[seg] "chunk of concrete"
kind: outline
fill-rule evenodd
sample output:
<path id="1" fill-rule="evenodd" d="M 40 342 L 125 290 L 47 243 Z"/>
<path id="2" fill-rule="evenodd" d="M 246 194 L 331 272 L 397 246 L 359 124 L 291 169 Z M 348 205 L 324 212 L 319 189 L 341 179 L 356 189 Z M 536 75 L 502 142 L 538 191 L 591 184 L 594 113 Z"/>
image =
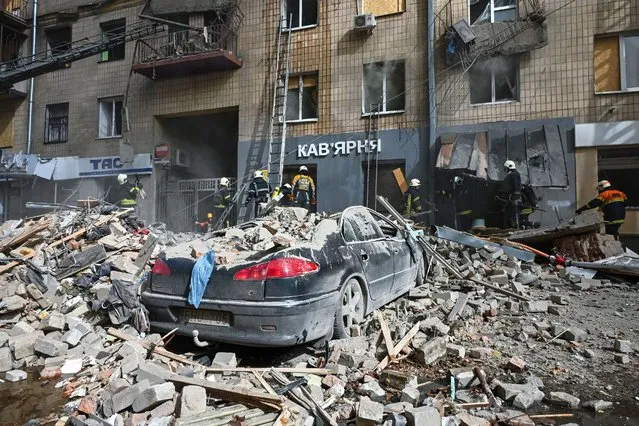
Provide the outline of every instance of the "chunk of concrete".
<path id="1" fill-rule="evenodd" d="M 13 353 L 15 359 L 19 360 L 29 356 L 34 355 L 34 346 L 36 338 L 42 334 L 32 333 L 14 337 L 9 337 L 9 346 Z"/>
<path id="2" fill-rule="evenodd" d="M 505 401 L 511 402 L 518 394 L 525 393 L 532 394 L 538 389 L 534 386 L 530 384 L 515 384 L 496 382 L 493 390 L 496 395 Z"/>
<path id="3" fill-rule="evenodd" d="M 527 410 L 535 404 L 543 400 L 545 396 L 544 392 L 537 390 L 530 392 L 520 393 L 515 397 L 512 403 L 513 407 L 523 410 Z"/>
<path id="4" fill-rule="evenodd" d="M 583 330 L 576 327 L 569 327 L 568 330 L 563 333 L 560 338 L 567 341 L 576 342 L 581 342 L 585 340 L 587 336 L 587 332 Z"/>
<path id="5" fill-rule="evenodd" d="M 614 405 L 613 403 L 609 401 L 599 400 L 590 400 L 592 401 L 587 401 L 582 404 L 582 407 L 594 410 L 595 412 L 599 412 L 606 411 L 612 409 Z"/>
<path id="6" fill-rule="evenodd" d="M 372 401 L 381 402 L 386 402 L 386 392 L 382 389 L 377 380 L 372 380 L 369 382 L 364 384 L 358 389 L 358 393 L 369 397 Z"/>
<path id="7" fill-rule="evenodd" d="M 113 394 L 111 398 L 112 402 L 113 410 L 116 413 L 120 412 L 130 407 L 138 396 L 143 392 L 150 387 L 150 382 L 143 380 L 132 386 L 125 387 L 119 390 Z"/>
<path id="8" fill-rule="evenodd" d="M 146 361 L 148 362 L 140 362 L 136 378 L 137 382 L 145 381 L 153 385 L 161 384 L 165 382 L 167 376 L 170 372 L 165 368 L 162 367 L 155 363 Z"/>
<path id="9" fill-rule="evenodd" d="M 622 364 L 626 364 L 630 363 L 630 359 L 628 355 L 624 354 L 615 354 L 614 357 L 614 361 L 617 363 Z"/>
<path id="10" fill-rule="evenodd" d="M 17 295 L 6 297 L 2 299 L 3 304 L 5 305 L 3 309 L 0 309 L 1 313 L 11 313 L 21 311 L 23 310 L 27 303 L 25 299 Z"/>
<path id="11" fill-rule="evenodd" d="M 18 336 L 33 333 L 35 330 L 32 326 L 27 323 L 23 321 L 19 321 L 18 323 L 14 324 L 12 328 L 9 331 L 9 335 L 12 336 Z"/>
<path id="12" fill-rule="evenodd" d="M 205 388 L 198 386 L 185 386 L 182 390 L 179 408 L 180 406 L 179 415 L 181 417 L 187 417 L 205 412 L 207 408 L 207 397 Z"/>
<path id="13" fill-rule="evenodd" d="M 507 368 L 512 371 L 518 373 L 523 371 L 526 365 L 525 361 L 520 357 L 514 356 L 515 357 L 511 357 L 509 361 L 508 360 Z"/>
<path id="14" fill-rule="evenodd" d="M 8 347 L 2 347 L 4 348 L 0 348 L 0 372 L 4 372 L 9 371 L 12 369 L 13 365 L 13 360 L 12 356 L 11 351 Z"/>
<path id="15" fill-rule="evenodd" d="M 567 393 L 563 392 L 550 392 L 550 393 L 547 399 L 550 404 L 555 406 L 560 407 L 575 409 L 579 407 L 580 400 L 576 397 Z"/>
<path id="16" fill-rule="evenodd" d="M 381 424 L 383 419 L 384 411 L 384 406 L 367 398 L 362 398 L 359 403 L 357 411 L 357 415 L 356 426 L 376 426 Z"/>
<path id="17" fill-rule="evenodd" d="M 56 340 L 45 337 L 40 336 L 35 340 L 34 345 L 34 350 L 39 353 L 51 357 L 56 357 L 65 355 L 68 351 L 68 347 L 66 343 Z"/>
<path id="18" fill-rule="evenodd" d="M 425 365 L 429 365 L 433 363 L 442 357 L 446 356 L 447 351 L 446 344 L 446 339 L 438 337 L 431 340 L 416 348 L 416 357 L 419 362 Z"/>
<path id="19" fill-rule="evenodd" d="M 408 426 L 441 426 L 441 417 L 440 413 L 438 409 L 434 407 L 425 406 L 423 407 L 419 407 L 411 408 L 406 410 L 405 415 L 408 421 Z"/>
<path id="20" fill-rule="evenodd" d="M 10 370 L 5 373 L 5 379 L 10 382 L 16 382 L 24 380 L 26 380 L 28 376 L 27 372 L 26 372 L 22 370 Z"/>
<path id="21" fill-rule="evenodd" d="M 420 401 L 420 390 L 416 387 L 406 387 L 401 391 L 400 401 L 409 403 L 414 406 L 418 405 Z"/>
<path id="22" fill-rule="evenodd" d="M 58 331 L 63 331 L 66 324 L 66 320 L 64 315 L 59 312 L 55 311 L 50 313 L 48 317 L 43 320 L 40 325 L 40 329 L 45 332 Z"/>
<path id="23" fill-rule="evenodd" d="M 628 340 L 616 340 L 614 344 L 614 349 L 616 352 L 628 354 L 633 352 L 633 350 L 632 343 Z"/>
<path id="24" fill-rule="evenodd" d="M 214 368 L 237 368 L 237 359 L 235 353 L 225 352 L 217 352 L 212 362 L 211 366 Z"/>
<path id="25" fill-rule="evenodd" d="M 162 402 L 173 399 L 175 391 L 175 385 L 171 382 L 155 385 L 145 390 L 135 398 L 132 406 L 134 411 L 139 413 L 154 408 L 162 403 Z"/>
<path id="26" fill-rule="evenodd" d="M 544 301 L 527 301 L 523 303 L 524 308 L 526 312 L 533 313 L 543 313 L 548 311 L 548 307 L 549 305 L 548 301 L 542 300 Z"/>

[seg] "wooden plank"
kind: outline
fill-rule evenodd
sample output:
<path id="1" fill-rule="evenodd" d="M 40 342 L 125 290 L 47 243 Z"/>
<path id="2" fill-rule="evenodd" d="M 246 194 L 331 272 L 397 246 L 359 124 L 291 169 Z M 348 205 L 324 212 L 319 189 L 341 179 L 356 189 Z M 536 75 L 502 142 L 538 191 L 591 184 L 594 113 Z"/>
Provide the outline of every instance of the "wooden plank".
<path id="1" fill-rule="evenodd" d="M 50 223 L 51 222 L 47 221 L 43 223 L 29 225 L 20 229 L 20 232 L 12 236 L 3 239 L 0 243 L 0 251 L 4 252 L 6 250 L 12 248 L 18 247 L 27 241 L 40 232 L 44 230 L 49 227 Z"/>
<path id="2" fill-rule="evenodd" d="M 222 373 L 237 372 L 252 373 L 253 371 L 264 372 L 274 370 L 281 373 L 290 374 L 304 374 L 327 375 L 332 374 L 331 369 L 317 368 L 305 368 L 283 367 L 277 367 L 259 368 L 247 367 L 225 368 L 215 368 L 212 367 L 206 368 L 206 372 L 213 373 Z"/>
<path id="3" fill-rule="evenodd" d="M 562 136 L 558 125 L 545 125 L 544 127 L 545 141 L 548 154 L 549 166 L 549 173 L 551 185 L 555 187 L 567 187 L 569 183 L 568 178 L 564 146 L 562 140 Z"/>
<path id="4" fill-rule="evenodd" d="M 276 395 L 276 393 L 270 385 L 265 381 L 263 377 L 258 371 L 254 370 L 251 370 L 253 374 L 267 392 L 272 395 Z"/>
<path id="5" fill-rule="evenodd" d="M 202 365 L 187 358 L 179 355 L 178 355 L 165 349 L 161 347 L 153 347 L 153 353 L 173 360 L 184 364 L 201 366 Z M 137 339 L 117 329 L 111 327 L 107 331 L 108 334 L 115 337 L 125 341 L 135 341 L 147 349 L 151 349 L 150 343 L 146 341 Z"/>
<path id="6" fill-rule="evenodd" d="M 187 377 L 171 373 L 165 379 L 179 386 L 199 386 L 205 388 L 208 394 L 215 398 L 268 409 L 281 409 L 285 401 L 284 397 L 238 387 L 219 383 L 213 383 L 206 380 Z"/>
<path id="7" fill-rule="evenodd" d="M 392 359 L 391 357 L 395 357 L 411 342 L 412 338 L 416 335 L 419 330 L 420 322 L 419 322 L 414 325 L 404 337 L 398 342 L 384 359 L 376 366 L 375 371 L 380 371 L 387 367 L 390 363 Z"/>
<path id="8" fill-rule="evenodd" d="M 380 324 L 386 347 L 389 354 L 391 353 L 394 345 L 392 340 L 390 331 L 388 325 L 385 320 L 382 313 L 380 311 L 376 311 L 376 317 Z M 393 355 L 390 359 L 394 359 Z"/>
<path id="9" fill-rule="evenodd" d="M 455 139 L 457 138 L 457 134 L 447 134 L 440 136 L 440 149 L 436 163 L 436 168 L 440 168 L 447 169 L 449 168 L 453 152 Z"/>
<path id="10" fill-rule="evenodd" d="M 469 299 L 469 294 L 467 293 L 461 293 L 458 298 L 456 302 L 447 319 L 449 323 L 455 320 L 459 314 L 466 305 Z"/>
<path id="11" fill-rule="evenodd" d="M 408 189 L 408 185 L 406 181 L 402 171 L 401 168 L 393 169 L 393 173 L 397 183 L 402 193 L 405 193 Z"/>

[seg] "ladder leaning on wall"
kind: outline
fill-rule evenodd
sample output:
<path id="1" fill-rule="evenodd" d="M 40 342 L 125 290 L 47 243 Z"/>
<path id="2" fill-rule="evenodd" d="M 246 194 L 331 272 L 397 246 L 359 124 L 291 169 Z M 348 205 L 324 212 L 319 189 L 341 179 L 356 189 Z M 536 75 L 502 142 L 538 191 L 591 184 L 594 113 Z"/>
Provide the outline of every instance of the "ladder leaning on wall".
<path id="1" fill-rule="evenodd" d="M 278 30 L 277 39 L 276 67 L 274 81 L 272 112 L 271 116 L 269 134 L 268 161 L 267 166 L 269 174 L 269 182 L 274 188 L 282 185 L 284 162 L 286 155 L 286 116 L 290 61 L 291 39 L 291 32 L 288 28 L 287 22 L 292 22 L 292 14 L 287 21 L 286 17 L 282 17 Z"/>

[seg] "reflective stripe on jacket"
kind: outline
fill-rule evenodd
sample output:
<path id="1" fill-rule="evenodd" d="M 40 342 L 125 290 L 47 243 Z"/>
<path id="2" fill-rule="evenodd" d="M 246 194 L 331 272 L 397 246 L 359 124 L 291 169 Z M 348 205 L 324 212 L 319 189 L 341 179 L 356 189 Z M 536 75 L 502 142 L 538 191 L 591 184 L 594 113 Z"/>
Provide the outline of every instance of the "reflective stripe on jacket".
<path id="1" fill-rule="evenodd" d="M 604 217 L 604 222 L 611 224 L 620 224 L 624 222 L 625 216 L 625 209 L 627 201 L 627 197 L 626 194 L 618 190 L 609 188 L 600 192 L 597 197 L 592 200 L 586 205 L 586 209 L 591 209 L 599 207 L 603 211 Z"/>

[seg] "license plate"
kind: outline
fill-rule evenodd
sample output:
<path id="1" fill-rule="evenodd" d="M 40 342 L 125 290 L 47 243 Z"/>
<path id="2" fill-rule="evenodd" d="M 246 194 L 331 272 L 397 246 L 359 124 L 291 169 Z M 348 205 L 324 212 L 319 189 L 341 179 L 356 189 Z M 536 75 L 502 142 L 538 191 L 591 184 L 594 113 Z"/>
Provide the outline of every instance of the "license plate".
<path id="1" fill-rule="evenodd" d="M 184 309 L 183 312 L 183 319 L 192 324 L 212 325 L 221 326 L 230 326 L 230 312 L 206 310 Z"/>

